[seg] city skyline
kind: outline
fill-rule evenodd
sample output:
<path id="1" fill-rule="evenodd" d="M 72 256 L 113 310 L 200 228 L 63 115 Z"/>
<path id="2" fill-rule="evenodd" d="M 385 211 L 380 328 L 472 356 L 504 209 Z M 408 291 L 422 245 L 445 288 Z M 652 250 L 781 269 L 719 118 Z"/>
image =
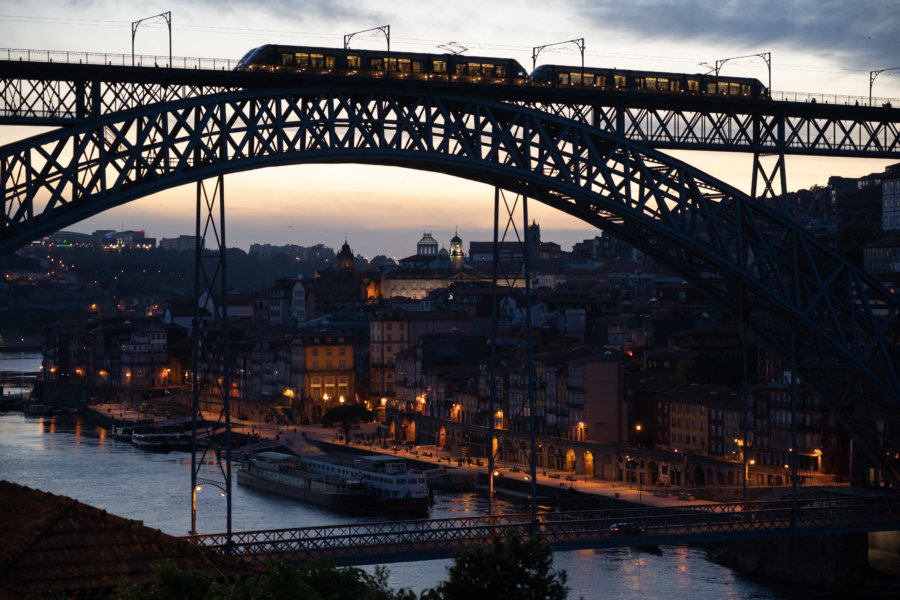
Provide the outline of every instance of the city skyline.
<path id="1" fill-rule="evenodd" d="M 275 1 L 257 3 L 249 10 L 245 3 L 190 1 L 172 9 L 172 51 L 173 55 L 238 59 L 248 49 L 267 42 L 340 47 L 346 34 L 390 24 L 392 49 L 433 53 L 452 43 L 467 48 L 467 55 L 512 56 L 530 71 L 534 47 L 584 38 L 586 65 L 682 72 L 705 72 L 724 58 L 723 74 L 769 79 L 765 61 L 754 55 L 771 51 L 773 89 L 850 95 L 867 100 L 872 70 L 884 69 L 872 83 L 875 97 L 900 98 L 900 44 L 889 26 L 900 21 L 900 6 L 874 1 L 847 6 L 836 2 L 794 2 L 786 4 L 762 0 L 736 5 L 697 1 L 691 5 L 656 1 L 594 4 L 572 1 L 549 6 L 538 2 L 504 4 L 464 2 L 428 4 L 401 1 L 384 10 L 347 2 L 309 3 L 291 6 Z M 468 232 L 466 240 L 491 240 L 493 191 L 489 186 L 433 173 L 390 167 L 340 164 L 280 167 L 229 175 L 225 178 L 226 244 L 246 250 L 253 243 L 339 246 L 346 238 L 356 254 L 401 257 L 415 253 L 415 241 L 429 230 L 444 245 L 456 230 Z M 168 55 L 170 41 L 164 20 L 150 18 L 174 8 L 158 1 L 131 8 L 104 2 L 34 2 L 26 12 L 17 4 L 0 0 L 0 23 L 6 47 L 129 54 L 132 46 L 131 24 L 144 18 L 133 37 L 135 54 Z M 191 184 L 117 207 L 66 229 L 81 230 L 146 228 L 158 239 L 194 232 L 195 185 Z M 883 170 L 890 160 L 786 157 L 789 191 L 826 183 L 830 175 L 855 177 Z M 671 152 L 675 156 L 744 191 L 749 191 L 753 157 L 746 154 Z M 533 201 L 529 207 L 530 218 L 541 225 L 543 237 L 565 247 L 598 234 L 598 230 Z M 563 43 L 541 51 L 537 63 L 580 63 L 577 45 Z M 385 36 L 378 32 L 353 37 L 353 48 L 384 48 Z M 38 128 L 2 127 L 0 143 L 8 143 L 42 131 Z"/>

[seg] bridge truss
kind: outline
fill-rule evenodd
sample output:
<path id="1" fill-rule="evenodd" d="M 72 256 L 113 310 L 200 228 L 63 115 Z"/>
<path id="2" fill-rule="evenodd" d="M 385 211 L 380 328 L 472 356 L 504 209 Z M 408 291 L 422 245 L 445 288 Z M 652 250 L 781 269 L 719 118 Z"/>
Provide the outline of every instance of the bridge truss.
<path id="1" fill-rule="evenodd" d="M 887 530 L 893 530 L 900 515 L 900 504 L 896 496 L 875 496 L 817 500 L 799 508 L 791 501 L 737 503 L 658 508 L 636 508 L 575 512 L 543 513 L 536 520 L 529 514 L 495 515 L 460 518 L 383 522 L 243 532 L 230 536 L 223 534 L 198 535 L 186 538 L 199 546 L 260 562 L 276 558 L 295 560 L 328 559 L 350 564 L 369 564 L 450 557 L 457 548 L 497 537 L 538 534 L 558 550 L 686 543 Z M 615 523 L 628 523 L 629 529 L 611 529 Z"/>
<path id="2" fill-rule="evenodd" d="M 577 217 L 631 244 L 699 287 L 726 310 L 735 311 L 745 293 L 753 310 L 747 323 L 772 349 L 790 357 L 796 340 L 797 373 L 816 388 L 868 458 L 895 486 L 900 480 L 900 377 L 898 373 L 898 297 L 813 238 L 787 217 L 680 161 L 578 122 L 506 103 L 428 90 L 407 94 L 381 86 L 361 90 L 357 84 L 342 87 L 333 84 L 314 87 L 241 91 L 150 105 L 115 113 L 0 148 L 0 181 L 5 208 L 0 227 L 0 253 L 9 252 L 36 238 L 126 202 L 172 187 L 229 173 L 278 165 L 319 162 L 356 162 L 405 166 L 463 177 L 522 194 Z"/>

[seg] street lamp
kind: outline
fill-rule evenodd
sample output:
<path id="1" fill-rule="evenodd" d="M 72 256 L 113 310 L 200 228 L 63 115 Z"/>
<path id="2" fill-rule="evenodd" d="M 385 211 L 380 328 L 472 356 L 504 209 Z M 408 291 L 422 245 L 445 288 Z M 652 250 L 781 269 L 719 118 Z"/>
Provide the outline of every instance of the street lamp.
<path id="1" fill-rule="evenodd" d="M 190 535 L 196 535 L 198 534 L 196 526 L 197 516 L 197 493 L 202 490 L 202 485 L 198 483 L 192 488 L 191 509 L 191 526 Z M 209 481 L 204 482 L 212 485 L 220 490 L 220 495 L 225 498 L 227 495 L 224 489 L 217 484 Z"/>
<path id="2" fill-rule="evenodd" d="M 886 71 L 900 70 L 900 67 L 892 67 L 894 68 L 889 68 L 877 70 L 869 71 L 869 106 L 872 107 L 872 90 L 873 84 L 878 75 Z"/>

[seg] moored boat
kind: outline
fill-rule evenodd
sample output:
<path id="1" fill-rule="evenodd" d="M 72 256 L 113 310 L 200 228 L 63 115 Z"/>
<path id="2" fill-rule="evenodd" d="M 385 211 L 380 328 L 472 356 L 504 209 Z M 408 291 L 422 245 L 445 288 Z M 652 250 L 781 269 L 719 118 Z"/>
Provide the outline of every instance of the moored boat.
<path id="1" fill-rule="evenodd" d="M 373 495 L 374 508 L 395 512 L 410 513 L 426 513 L 431 503 L 431 497 L 424 473 L 410 469 L 404 459 L 385 455 L 363 455 L 325 454 L 318 456 L 306 456 L 300 458 L 301 468 L 311 472 L 362 481 Z"/>
<path id="2" fill-rule="evenodd" d="M 268 492 L 276 493 L 296 499 L 336 509 L 351 510 L 365 510 L 371 508 L 374 495 L 363 481 L 311 472 L 302 467 L 299 457 L 274 451 L 266 451 L 249 455 L 243 463 L 237 473 L 238 484 Z"/>

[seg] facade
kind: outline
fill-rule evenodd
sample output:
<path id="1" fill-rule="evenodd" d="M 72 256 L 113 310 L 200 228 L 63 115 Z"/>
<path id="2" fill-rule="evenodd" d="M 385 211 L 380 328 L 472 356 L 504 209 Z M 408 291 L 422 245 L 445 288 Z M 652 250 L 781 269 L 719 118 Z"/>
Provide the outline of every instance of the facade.
<path id="1" fill-rule="evenodd" d="M 346 402 L 358 402 L 356 381 L 355 358 L 356 338 L 348 334 L 334 331 L 319 331 L 299 335 L 295 337 L 292 343 L 293 366 L 302 368 L 302 372 L 297 374 L 294 381 L 299 384 L 297 390 L 293 390 L 299 418 L 303 422 L 319 423 L 327 410 L 333 406 Z"/>
<path id="2" fill-rule="evenodd" d="M 900 163 L 887 167 L 882 183 L 882 228 L 885 233 L 897 234 L 900 230 Z"/>

